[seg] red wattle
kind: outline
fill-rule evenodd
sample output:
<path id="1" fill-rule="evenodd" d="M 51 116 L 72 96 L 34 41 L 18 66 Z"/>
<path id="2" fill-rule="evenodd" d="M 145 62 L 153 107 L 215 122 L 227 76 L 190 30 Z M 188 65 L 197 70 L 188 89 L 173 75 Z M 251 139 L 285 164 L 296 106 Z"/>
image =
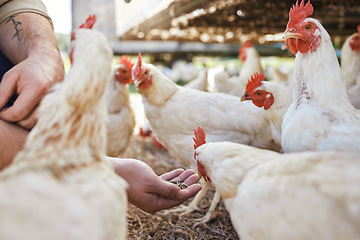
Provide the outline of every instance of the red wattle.
<path id="1" fill-rule="evenodd" d="M 296 43 L 294 39 L 289 39 L 288 38 L 287 43 L 289 47 L 289 50 L 295 55 L 297 54 L 298 50 Z"/>
<path id="2" fill-rule="evenodd" d="M 297 47 L 300 52 L 304 54 L 305 53 L 309 51 L 309 44 L 306 42 L 300 39 L 297 39 L 296 42 Z"/>

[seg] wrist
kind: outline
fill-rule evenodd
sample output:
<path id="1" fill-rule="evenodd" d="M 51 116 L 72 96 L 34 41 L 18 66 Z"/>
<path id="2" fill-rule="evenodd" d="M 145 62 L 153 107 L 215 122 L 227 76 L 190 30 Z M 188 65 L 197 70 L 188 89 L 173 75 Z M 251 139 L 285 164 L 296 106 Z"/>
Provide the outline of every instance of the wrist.
<path id="1" fill-rule="evenodd" d="M 59 63 L 60 59 L 62 62 L 62 59 L 59 51 L 57 46 L 56 45 L 54 46 L 46 44 L 32 44 L 28 49 L 27 57 L 34 56 L 41 56 L 41 58 L 50 59 L 50 61 L 53 60 L 58 63 Z"/>

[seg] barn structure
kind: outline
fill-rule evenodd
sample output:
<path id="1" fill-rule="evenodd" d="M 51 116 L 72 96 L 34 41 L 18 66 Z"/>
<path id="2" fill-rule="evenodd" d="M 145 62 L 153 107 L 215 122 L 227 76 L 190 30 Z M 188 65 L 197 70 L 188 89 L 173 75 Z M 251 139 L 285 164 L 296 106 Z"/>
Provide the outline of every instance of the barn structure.
<path id="1" fill-rule="evenodd" d="M 111 40 L 114 52 L 120 54 L 125 53 L 129 54 L 138 52 L 157 53 L 161 52 L 176 53 L 193 53 L 227 55 L 235 56 L 240 45 L 247 40 L 253 40 L 262 56 L 271 55 L 283 56 L 289 53 L 281 50 L 282 36 L 289 18 L 289 10 L 296 1 L 232 0 L 155 0 L 150 1 L 138 0 L 72 0 L 73 28 L 78 26 L 90 13 L 94 13 L 99 17 L 96 27 L 100 30 Z M 314 10 L 313 17 L 320 20 L 331 36 L 335 47 L 340 48 L 346 37 L 355 32 L 357 26 L 360 22 L 360 1 L 356 0 L 339 1 L 335 0 L 311 0 Z"/>

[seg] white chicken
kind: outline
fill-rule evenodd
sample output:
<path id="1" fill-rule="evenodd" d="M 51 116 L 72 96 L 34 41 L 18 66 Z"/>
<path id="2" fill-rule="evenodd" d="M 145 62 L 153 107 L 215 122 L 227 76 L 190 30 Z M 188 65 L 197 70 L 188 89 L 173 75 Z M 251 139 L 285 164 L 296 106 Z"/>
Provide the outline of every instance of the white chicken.
<path id="1" fill-rule="evenodd" d="M 126 217 L 127 205 L 126 182 L 120 177 L 115 174 L 112 164 L 106 157 L 106 109 L 103 94 L 105 90 L 110 70 L 112 55 L 112 51 L 106 38 L 99 31 L 88 29 L 77 29 L 74 34 L 75 39 L 72 43 L 72 50 L 73 65 L 63 82 L 55 86 L 42 100 L 38 112 L 38 122 L 29 134 L 23 150 L 15 158 L 13 164 L 0 174 L 0 239 L 20 240 L 25 239 L 34 240 L 41 239 L 66 240 L 90 239 L 99 240 L 126 239 L 127 233 L 127 221 Z M 95 16 L 91 16 L 88 20 L 95 21 Z"/>
<path id="2" fill-rule="evenodd" d="M 199 74 L 195 79 L 191 80 L 183 86 L 189 88 L 195 89 L 203 91 L 208 91 L 208 70 L 206 69 L 202 70 L 201 70 Z"/>
<path id="3" fill-rule="evenodd" d="M 183 60 L 176 60 L 172 65 L 172 67 L 166 71 L 162 71 L 166 76 L 174 82 L 183 82 L 187 83 L 192 80 L 196 78 L 199 75 L 200 69 L 197 68 L 191 60 L 190 62 Z"/>
<path id="4" fill-rule="evenodd" d="M 142 95 L 145 113 L 151 127 L 160 143 L 173 155 L 195 171 L 196 167 L 193 157 L 192 139 L 193 129 L 202 124 L 208 133 L 209 141 L 223 141 L 227 140 L 250 145 L 262 148 L 273 149 L 279 151 L 280 146 L 275 143 L 272 137 L 270 125 L 266 112 L 262 109 L 255 107 L 251 102 L 241 102 L 240 98 L 222 93 L 211 93 L 183 87 L 177 85 L 170 80 L 151 64 L 143 64 L 141 58 L 139 53 L 139 59 L 137 64 L 133 68 L 132 73 L 134 84 L 138 92 Z M 196 207 L 201 198 L 201 194 L 206 193 L 207 189 L 203 188 L 192 203 L 189 211 Z"/>
<path id="5" fill-rule="evenodd" d="M 343 75 L 344 81 L 346 82 L 346 86 L 349 87 L 355 85 L 355 84 L 360 77 L 360 25 L 358 25 L 357 30 L 359 32 L 356 32 L 349 36 L 345 41 L 341 49 L 341 67 Z"/>
<path id="6" fill-rule="evenodd" d="M 216 91 L 221 92 L 240 97 L 244 94 L 247 82 L 254 73 L 258 72 L 263 72 L 260 60 L 260 56 L 256 49 L 252 45 L 251 41 L 246 41 L 239 50 L 239 56 L 242 62 L 243 62 L 239 76 L 234 76 L 230 77 L 226 72 L 215 75 L 214 80 L 215 87 Z"/>
<path id="7" fill-rule="evenodd" d="M 277 144 L 281 145 L 281 129 L 282 125 L 283 117 L 292 102 L 292 93 L 291 89 L 282 83 L 278 84 L 273 82 L 263 81 L 265 79 L 265 75 L 261 73 L 255 73 L 248 82 L 244 96 L 240 99 L 243 101 L 247 100 L 251 100 L 257 107 L 263 107 L 267 111 L 269 120 L 270 120 L 273 139 Z"/>
<path id="8" fill-rule="evenodd" d="M 199 175 L 214 186 L 223 199 L 226 208 L 230 215 L 232 224 L 241 240 L 265 239 L 270 240 L 337 240 L 341 239 L 356 240 L 360 238 L 360 190 L 359 186 L 360 178 L 360 156 L 352 153 L 330 152 L 308 152 L 283 154 L 232 142 L 213 142 L 205 143 L 205 135 L 200 127 L 195 133 L 195 157 L 197 161 Z"/>
<path id="9" fill-rule="evenodd" d="M 278 68 L 274 67 L 273 72 L 273 78 L 271 80 L 272 82 L 280 84 L 281 83 L 282 83 L 286 84 L 289 78 L 289 73 L 284 73 Z"/>
<path id="10" fill-rule="evenodd" d="M 357 32 L 348 37 L 342 47 L 341 52 L 341 67 L 344 81 L 346 82 L 349 99 L 355 108 L 360 109 L 360 25 L 358 25 Z"/>
<path id="11" fill-rule="evenodd" d="M 134 131 L 135 123 L 135 115 L 130 103 L 129 92 L 129 85 L 132 81 L 131 75 L 131 71 L 133 64 L 127 56 L 121 56 L 119 65 L 114 66 L 109 77 L 109 81 L 105 92 L 105 96 L 108 115 L 107 132 L 107 155 L 114 157 L 118 156 L 125 151 L 129 143 L 131 137 Z"/>
<path id="12" fill-rule="evenodd" d="M 294 101 L 289 108 L 284 117 L 282 127 L 282 137 L 281 141 L 283 152 L 293 152 L 317 150 L 320 151 L 332 150 L 354 152 L 360 153 L 360 112 L 352 106 L 348 98 L 345 82 L 343 81 L 340 66 L 335 53 L 330 37 L 325 29 L 316 19 L 308 18 L 313 12 L 313 8 L 310 1 L 305 5 L 303 0 L 300 4 L 295 4 L 290 11 L 289 16 L 289 21 L 284 35 L 292 53 L 296 54 L 292 81 Z"/>

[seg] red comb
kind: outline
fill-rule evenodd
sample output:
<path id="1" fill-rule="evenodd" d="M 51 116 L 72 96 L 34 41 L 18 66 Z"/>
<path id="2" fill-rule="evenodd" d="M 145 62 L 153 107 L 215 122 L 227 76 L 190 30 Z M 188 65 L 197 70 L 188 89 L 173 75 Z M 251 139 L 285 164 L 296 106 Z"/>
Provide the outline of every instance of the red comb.
<path id="1" fill-rule="evenodd" d="M 360 23 L 357 27 L 357 30 L 360 34 Z"/>
<path id="2" fill-rule="evenodd" d="M 86 19 L 85 23 L 82 24 L 78 27 L 81 28 L 86 28 L 91 29 L 95 23 L 96 21 L 96 17 L 93 13 L 93 15 L 88 15 L 90 16 Z M 71 34 L 71 40 L 75 40 L 75 33 L 74 30 Z"/>
<path id="3" fill-rule="evenodd" d="M 141 68 L 142 60 L 142 56 L 140 52 L 138 54 L 138 64 L 139 68 Z"/>
<path id="4" fill-rule="evenodd" d="M 81 24 L 79 28 L 86 28 L 91 29 L 95 23 L 96 21 L 96 15 L 92 14 L 94 15 L 88 15 L 90 16 L 86 19 L 85 23 Z M 73 48 L 70 52 L 69 57 L 72 64 L 73 61 Z M 71 40 L 75 40 L 75 33 L 74 30 L 71 34 Z"/>
<path id="5" fill-rule="evenodd" d="M 133 72 L 133 74 L 135 78 L 139 78 L 139 77 L 141 73 L 141 69 L 142 61 L 141 54 L 139 51 L 138 56 L 138 60 L 137 65 Z"/>
<path id="6" fill-rule="evenodd" d="M 194 143 L 194 149 L 198 149 L 196 148 L 206 143 L 205 138 L 206 136 L 204 131 L 202 127 L 199 126 L 196 130 L 194 128 L 194 131 L 195 137 L 193 137 Z"/>
<path id="7" fill-rule="evenodd" d="M 252 91 L 253 90 L 260 86 L 262 84 L 262 80 L 266 79 L 265 78 L 265 75 L 262 73 L 254 73 L 251 77 L 251 78 L 248 82 L 246 86 L 246 92 Z"/>
<path id="8" fill-rule="evenodd" d="M 82 24 L 78 27 L 81 28 L 85 28 L 92 29 L 92 28 L 96 21 L 96 15 L 94 14 L 92 15 L 88 15 L 90 16 L 86 19 L 85 23 Z"/>
<path id="9" fill-rule="evenodd" d="M 287 27 L 292 27 L 298 23 L 304 20 L 309 16 L 313 14 L 313 7 L 309 0 L 307 4 L 305 6 L 304 3 L 305 0 L 302 0 L 300 4 L 298 4 L 298 0 L 296 2 L 290 10 L 289 15 L 289 21 L 287 25 Z"/>
<path id="10" fill-rule="evenodd" d="M 127 56 L 129 55 L 123 55 L 120 59 L 120 64 L 125 66 L 126 68 L 131 70 L 134 65 L 131 61 L 131 59 Z"/>
<path id="11" fill-rule="evenodd" d="M 252 42 L 249 40 L 245 42 L 239 50 L 239 52 L 238 50 L 239 56 L 242 62 L 245 62 L 246 60 L 246 49 L 247 49 L 253 46 Z"/>
<path id="12" fill-rule="evenodd" d="M 249 40 L 247 40 L 242 46 L 239 50 L 239 52 L 245 49 L 253 46 L 252 42 Z"/>

